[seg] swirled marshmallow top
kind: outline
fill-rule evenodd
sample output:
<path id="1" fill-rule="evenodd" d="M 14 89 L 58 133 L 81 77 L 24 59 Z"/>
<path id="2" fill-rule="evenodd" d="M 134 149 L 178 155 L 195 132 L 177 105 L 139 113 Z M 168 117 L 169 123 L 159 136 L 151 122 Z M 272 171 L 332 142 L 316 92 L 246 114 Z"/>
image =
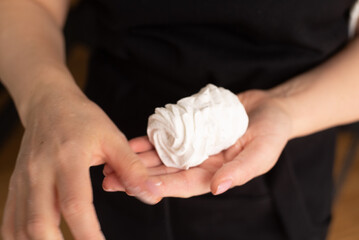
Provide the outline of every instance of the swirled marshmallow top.
<path id="1" fill-rule="evenodd" d="M 161 160 L 166 166 L 171 167 L 186 169 L 200 164 L 210 156 L 218 153 L 234 144 L 246 131 L 248 124 L 248 117 L 244 108 L 237 96 L 230 91 L 212 84 L 209 84 L 197 93 L 189 97 L 184 98 L 178 101 L 177 104 L 168 104 L 163 108 L 156 108 L 154 114 L 149 117 L 147 132 L 150 141 L 154 146 Z"/>

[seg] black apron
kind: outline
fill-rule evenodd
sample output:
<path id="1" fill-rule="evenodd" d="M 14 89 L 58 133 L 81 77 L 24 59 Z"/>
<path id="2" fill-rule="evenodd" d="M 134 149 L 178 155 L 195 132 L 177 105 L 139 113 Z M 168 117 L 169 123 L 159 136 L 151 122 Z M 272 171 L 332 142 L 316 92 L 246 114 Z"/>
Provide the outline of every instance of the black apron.
<path id="1" fill-rule="evenodd" d="M 354 0 L 265 0 L 240 1 L 233 0 L 91 0 L 97 14 L 97 41 L 91 60 L 88 84 L 86 90 L 89 97 L 101 106 L 128 138 L 146 134 L 147 118 L 158 107 L 194 93 L 210 82 L 238 93 L 253 88 L 268 89 L 318 65 L 340 50 L 348 42 L 348 15 Z M 94 202 L 106 239 L 278 239 L 324 239 L 329 225 L 332 191 L 332 167 L 335 143 L 335 130 L 328 130 L 323 132 L 290 141 L 284 150 L 277 164 L 270 172 L 251 181 L 243 186 L 237 187 L 219 196 L 205 195 L 188 199 L 167 198 L 155 206 L 148 206 L 122 193 L 107 193 L 102 190 L 102 167 L 91 168 L 94 193 Z"/>

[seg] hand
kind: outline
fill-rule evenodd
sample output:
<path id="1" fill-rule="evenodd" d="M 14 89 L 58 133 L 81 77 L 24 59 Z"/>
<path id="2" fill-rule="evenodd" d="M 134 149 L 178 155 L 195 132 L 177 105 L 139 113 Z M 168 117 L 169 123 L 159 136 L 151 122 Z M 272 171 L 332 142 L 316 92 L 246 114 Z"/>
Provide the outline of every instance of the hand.
<path id="1" fill-rule="evenodd" d="M 267 92 L 254 90 L 237 95 L 243 104 L 249 116 L 249 126 L 247 132 L 231 147 L 214 156 L 209 157 L 205 162 L 198 166 L 186 170 L 182 170 L 165 167 L 161 162 L 153 147 L 146 137 L 137 138 L 130 141 L 130 145 L 148 169 L 152 179 L 157 182 L 162 183 L 158 188 L 162 196 L 182 197 L 184 198 L 207 193 L 220 194 L 228 190 L 229 188 L 242 185 L 254 178 L 267 172 L 274 166 L 288 140 L 291 130 L 291 120 L 287 114 L 283 109 L 280 101 Z M 103 184 L 104 188 L 120 191 L 127 191 L 116 178 L 110 166 L 105 166 L 104 170 L 105 178 Z"/>
<path id="2" fill-rule="evenodd" d="M 158 202 L 160 198 L 151 192 L 151 182 L 147 181 L 148 175 L 146 169 L 130 148 L 125 137 L 98 106 L 91 102 L 84 96 L 74 95 L 68 92 L 63 96 L 54 91 L 48 97 L 44 97 L 34 105 L 27 119 L 25 132 L 23 138 L 15 169 L 10 182 L 9 193 L 5 209 L 2 230 L 4 240 L 21 239 L 63 239 L 59 229 L 60 215 L 63 215 L 75 239 L 104 239 L 92 202 L 92 192 L 89 171 L 90 166 L 106 163 L 114 169 L 119 182 L 135 193 L 138 198 L 147 203 L 153 204 Z"/>

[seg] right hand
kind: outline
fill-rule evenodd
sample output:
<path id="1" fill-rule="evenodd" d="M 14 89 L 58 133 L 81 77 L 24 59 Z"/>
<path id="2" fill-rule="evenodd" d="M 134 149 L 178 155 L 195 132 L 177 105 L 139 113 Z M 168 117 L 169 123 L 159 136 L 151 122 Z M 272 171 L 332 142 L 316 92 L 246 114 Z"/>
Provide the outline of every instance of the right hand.
<path id="1" fill-rule="evenodd" d="M 131 150 L 125 137 L 101 109 L 82 94 L 61 93 L 57 89 L 43 96 L 36 103 L 32 104 L 26 121 L 24 134 L 15 169 L 11 178 L 6 206 L 3 220 L 2 233 L 5 240 L 22 239 L 63 239 L 59 226 L 61 213 L 67 223 L 75 239 L 104 239 L 92 202 L 92 192 L 89 171 L 90 166 L 106 163 L 115 171 L 118 179 L 126 188 L 130 192 L 141 200 L 149 204 L 154 204 L 162 199 L 156 194 L 156 183 L 149 182 L 147 171 L 135 153 Z"/>

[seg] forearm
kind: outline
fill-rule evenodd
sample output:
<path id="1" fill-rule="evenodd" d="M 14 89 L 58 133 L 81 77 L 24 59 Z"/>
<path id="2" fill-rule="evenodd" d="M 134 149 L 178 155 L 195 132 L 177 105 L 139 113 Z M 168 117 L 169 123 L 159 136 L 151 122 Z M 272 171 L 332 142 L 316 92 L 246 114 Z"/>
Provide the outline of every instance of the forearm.
<path id="1" fill-rule="evenodd" d="M 359 93 L 359 39 L 357 36 L 346 48 L 330 60 L 316 68 L 293 79 L 269 91 L 279 99 L 283 107 L 292 119 L 292 127 L 291 138 L 299 137 L 319 131 L 330 127 L 353 122 L 359 120 L 359 101 L 358 97 Z"/>
<path id="2" fill-rule="evenodd" d="M 0 0 L 0 79 L 9 91 L 13 98 L 17 107 L 21 120 L 25 126 L 29 109 L 39 100 L 43 94 L 49 93 L 52 89 L 57 89 L 60 91 L 80 92 L 65 65 L 64 43 L 61 28 L 65 18 L 66 1 L 52 1 L 54 4 L 43 5 L 36 0 Z"/>

